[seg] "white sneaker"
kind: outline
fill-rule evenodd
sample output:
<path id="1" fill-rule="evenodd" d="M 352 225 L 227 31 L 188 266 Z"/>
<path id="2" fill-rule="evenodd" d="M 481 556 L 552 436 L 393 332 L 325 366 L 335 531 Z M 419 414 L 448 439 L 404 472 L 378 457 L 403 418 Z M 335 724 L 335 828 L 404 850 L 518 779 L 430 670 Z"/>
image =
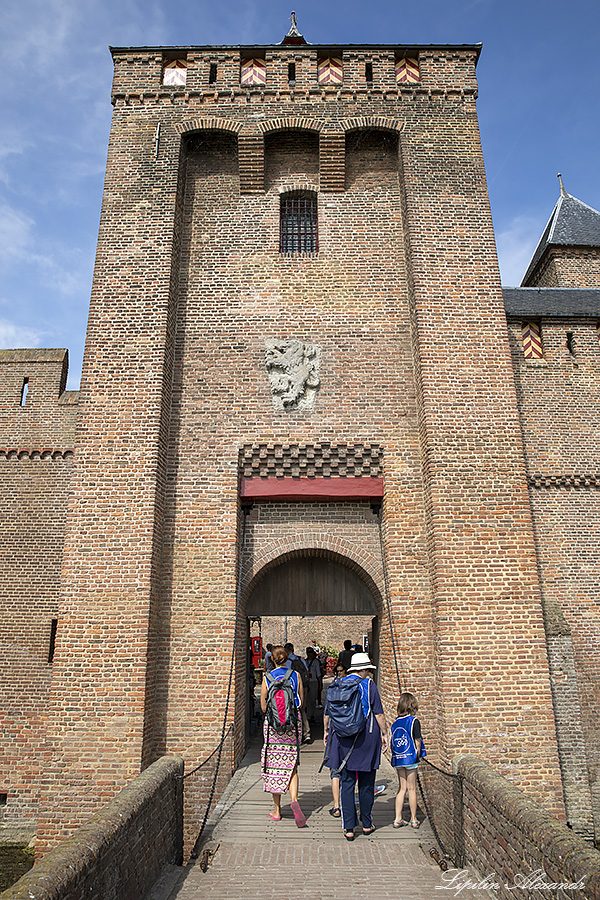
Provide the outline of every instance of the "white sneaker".
<path id="1" fill-rule="evenodd" d="M 383 785 L 376 785 L 374 789 L 374 796 L 376 797 L 383 793 L 386 789 L 386 785 L 381 784 Z"/>

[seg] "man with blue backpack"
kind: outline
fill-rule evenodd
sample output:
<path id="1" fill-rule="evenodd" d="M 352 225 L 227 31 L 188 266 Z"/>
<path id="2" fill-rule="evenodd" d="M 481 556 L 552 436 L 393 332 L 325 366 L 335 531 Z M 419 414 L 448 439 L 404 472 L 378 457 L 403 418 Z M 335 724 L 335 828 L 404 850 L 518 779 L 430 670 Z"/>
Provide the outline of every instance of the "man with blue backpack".
<path id="1" fill-rule="evenodd" d="M 352 657 L 350 667 L 346 676 L 333 682 L 328 689 L 324 714 L 324 734 L 325 754 L 323 764 L 340 776 L 340 798 L 342 826 L 346 840 L 353 841 L 358 823 L 354 794 L 355 783 L 358 782 L 360 816 L 364 835 L 371 835 L 375 830 L 372 819 L 376 773 L 380 763 L 381 752 L 387 748 L 387 725 L 380 696 L 376 685 L 368 673 L 376 668 L 366 653 L 355 653 Z"/>

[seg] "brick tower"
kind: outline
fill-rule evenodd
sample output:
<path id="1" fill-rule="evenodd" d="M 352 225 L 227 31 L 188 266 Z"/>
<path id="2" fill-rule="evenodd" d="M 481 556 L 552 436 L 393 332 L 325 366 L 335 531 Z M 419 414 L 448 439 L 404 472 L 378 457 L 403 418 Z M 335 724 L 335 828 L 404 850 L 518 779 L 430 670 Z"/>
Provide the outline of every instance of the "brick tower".
<path id="1" fill-rule="evenodd" d="M 282 43 L 269 46 L 114 49 L 113 117 L 81 389 L 62 569 L 61 602 L 47 726 L 46 789 L 38 830 L 41 849 L 66 832 L 150 762 L 165 752 L 183 754 L 189 769 L 208 756 L 222 736 L 231 661 L 233 672 L 225 753 L 231 767 L 244 750 L 247 615 L 360 615 L 374 618 L 381 690 L 389 713 L 396 707 L 398 671 L 403 687 L 419 694 L 432 760 L 449 767 L 454 753 L 468 748 L 562 816 L 564 806 L 538 571 L 517 397 L 477 122 L 475 69 L 480 46 L 308 45 L 294 25 Z M 203 788 L 191 779 L 186 786 L 187 834 L 192 840 Z"/>

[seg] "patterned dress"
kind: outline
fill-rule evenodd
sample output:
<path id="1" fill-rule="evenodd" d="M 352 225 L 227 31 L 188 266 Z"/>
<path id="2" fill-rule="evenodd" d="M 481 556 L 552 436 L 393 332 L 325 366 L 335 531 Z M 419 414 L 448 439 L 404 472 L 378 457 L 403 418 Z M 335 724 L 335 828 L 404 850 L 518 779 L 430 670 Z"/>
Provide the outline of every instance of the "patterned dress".
<path id="1" fill-rule="evenodd" d="M 294 728 L 290 728 L 284 734 L 279 734 L 269 727 L 265 718 L 263 729 L 264 741 L 261 753 L 261 768 L 265 792 L 283 794 L 288 790 L 291 777 L 298 760 L 299 745 L 302 739 L 302 722 L 299 714 L 298 719 L 298 731 Z M 298 693 L 298 676 L 294 671 L 290 678 L 296 694 L 296 706 L 300 705 Z M 282 678 L 286 671 L 286 667 L 280 667 L 270 673 L 275 679 Z"/>

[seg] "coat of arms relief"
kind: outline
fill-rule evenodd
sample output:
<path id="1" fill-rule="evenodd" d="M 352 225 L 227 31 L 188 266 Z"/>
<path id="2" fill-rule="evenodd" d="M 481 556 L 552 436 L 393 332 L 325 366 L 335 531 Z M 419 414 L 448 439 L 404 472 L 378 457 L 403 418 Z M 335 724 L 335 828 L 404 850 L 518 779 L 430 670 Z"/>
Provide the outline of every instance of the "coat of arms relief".
<path id="1" fill-rule="evenodd" d="M 319 372 L 321 360 L 321 349 L 318 345 L 305 343 L 298 340 L 292 339 L 285 341 L 270 341 L 266 343 L 265 361 L 271 387 L 275 409 L 288 411 L 312 409 L 315 396 L 320 383 Z"/>

